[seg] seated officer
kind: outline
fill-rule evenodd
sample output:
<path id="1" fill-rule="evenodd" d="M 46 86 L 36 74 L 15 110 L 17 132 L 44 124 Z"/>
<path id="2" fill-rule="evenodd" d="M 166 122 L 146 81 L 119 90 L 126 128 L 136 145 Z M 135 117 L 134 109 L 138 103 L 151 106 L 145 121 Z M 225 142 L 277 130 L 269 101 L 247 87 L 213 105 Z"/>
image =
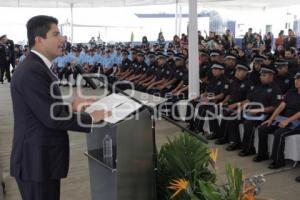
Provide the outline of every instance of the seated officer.
<path id="1" fill-rule="evenodd" d="M 148 82 L 155 78 L 155 70 L 157 67 L 156 54 L 153 52 L 148 52 L 149 67 L 147 68 L 146 73 L 146 77 L 137 81 L 136 82 L 136 89 L 142 91 L 146 92 L 145 91 L 143 87 L 143 84 Z"/>
<path id="2" fill-rule="evenodd" d="M 160 95 L 163 90 L 166 89 L 170 89 L 167 87 L 171 87 L 176 81 L 176 79 L 174 79 L 174 75 L 173 71 L 167 63 L 167 59 L 168 57 L 161 53 L 159 53 L 158 56 L 159 61 L 158 64 L 160 68 L 160 69 L 157 75 L 157 79 L 147 87 L 147 92 L 151 94 L 155 94 Z"/>
<path id="3" fill-rule="evenodd" d="M 273 134 L 274 136 L 273 147 L 271 157 L 273 161 L 269 166 L 270 169 L 276 169 L 281 167 L 285 165 L 284 157 L 285 139 L 288 136 L 296 134 L 300 134 L 299 130 L 295 131 L 294 129 L 300 126 L 300 71 L 296 74 L 294 84 L 295 82 L 295 88 L 288 91 L 283 100 L 277 108 L 269 119 L 262 123 L 258 130 L 259 132 L 259 142 L 258 155 L 254 159 L 255 162 L 260 162 L 269 159 L 268 148 L 268 134 Z"/>
<path id="4" fill-rule="evenodd" d="M 160 81 L 162 78 L 162 71 L 163 67 L 166 63 L 167 56 L 162 53 L 157 53 L 156 60 L 157 60 L 156 64 L 156 68 L 155 66 L 153 74 L 154 75 L 152 79 L 148 80 L 148 81 L 143 83 L 140 85 L 138 90 L 145 92 L 147 92 L 149 86 L 154 83 Z"/>
<path id="5" fill-rule="evenodd" d="M 249 78 L 253 85 L 259 85 L 261 83 L 260 78 L 260 73 L 264 60 L 265 62 L 265 57 L 259 55 L 255 55 L 252 60 L 253 60 L 253 68 L 249 75 Z"/>
<path id="6" fill-rule="evenodd" d="M 228 94 L 229 86 L 228 80 L 224 77 L 224 66 L 220 63 L 215 63 L 211 66 L 213 78 L 209 81 L 206 92 L 200 95 L 199 103 L 196 107 L 195 115 L 194 118 L 189 121 L 190 125 L 190 130 L 200 133 L 201 132 L 203 133 L 204 118 L 206 114 L 210 112 L 209 121 L 209 125 L 211 134 L 209 134 L 208 139 L 212 139 L 216 138 L 216 127 L 218 127 L 218 122 L 215 114 L 218 109 L 216 105 L 224 100 L 225 96 Z"/>
<path id="7" fill-rule="evenodd" d="M 277 60 L 276 62 L 275 60 L 275 65 L 277 72 L 277 76 L 275 77 L 275 81 L 278 85 L 280 88 L 283 95 L 287 93 L 286 92 L 290 89 L 293 88 L 294 84 L 292 83 L 294 82 L 293 78 L 289 72 L 288 63 L 286 60 Z"/>
<path id="8" fill-rule="evenodd" d="M 131 63 L 130 70 L 126 70 L 128 71 L 126 72 L 120 76 L 119 81 L 123 80 L 127 80 L 126 79 L 134 74 L 134 72 L 136 69 L 138 65 L 137 49 L 136 51 L 136 49 L 132 49 L 131 53 L 131 57 L 132 61 L 131 59 L 132 62 Z"/>
<path id="9" fill-rule="evenodd" d="M 230 141 L 231 143 L 227 150 L 234 150 L 239 147 L 241 142 L 236 138 L 228 138 L 228 133 L 233 129 L 239 128 L 239 120 L 235 113 L 239 109 L 239 105 L 241 105 L 246 99 L 251 87 L 251 82 L 247 77 L 249 70 L 250 72 L 250 68 L 244 61 L 239 61 L 237 65 L 236 64 L 235 74 L 229 86 L 229 92 L 225 99 L 221 102 L 222 108 L 222 116 L 220 126 L 216 130 L 217 138 L 220 138 L 214 143 L 219 144 L 224 144 Z M 235 120 L 237 123 L 228 123 L 229 120 Z M 234 127 L 227 126 L 229 125 L 234 126 Z"/>
<path id="10" fill-rule="evenodd" d="M 130 71 L 131 65 L 132 64 L 131 59 L 130 61 L 128 57 L 129 55 L 129 51 L 125 49 L 121 51 L 122 57 L 122 62 L 116 74 L 116 79 L 120 79 L 120 77 L 121 77 Z"/>
<path id="11" fill-rule="evenodd" d="M 145 62 L 145 56 L 143 52 L 142 51 L 138 51 L 137 56 L 138 65 L 135 69 L 133 74 L 127 78 L 125 79 L 132 82 L 133 82 L 140 79 L 144 79 L 146 76 L 147 64 Z"/>
<path id="12" fill-rule="evenodd" d="M 230 81 L 234 78 L 235 74 L 235 69 L 237 61 L 237 59 L 235 55 L 230 53 L 225 56 L 225 74 L 226 78 Z"/>
<path id="13" fill-rule="evenodd" d="M 169 99 L 166 103 L 166 107 L 167 111 L 172 115 L 168 115 L 174 119 L 178 116 L 179 116 L 178 111 L 179 110 L 173 109 L 173 105 L 180 100 L 185 99 L 187 99 L 188 93 L 188 73 L 187 66 L 185 62 L 185 56 L 181 53 L 179 53 L 175 55 L 175 62 L 176 68 L 174 77 L 176 80 L 175 87 L 169 92 L 164 96 Z M 176 113 L 171 113 L 174 111 Z"/>
<path id="14" fill-rule="evenodd" d="M 242 151 L 238 154 L 241 156 L 246 156 L 255 154 L 254 143 L 253 145 L 254 140 L 255 130 L 258 125 L 264 120 L 264 116 L 272 113 L 275 109 L 279 102 L 281 98 L 281 92 L 279 87 L 274 81 L 275 69 L 271 66 L 264 66 L 261 70 L 261 84 L 253 87 L 252 86 L 246 101 L 241 105 L 243 110 L 243 115 L 245 119 L 244 123 L 244 135 L 241 147 L 242 147 Z M 240 133 L 238 128 L 233 129 L 229 132 L 230 138 L 240 138 Z M 231 121 L 227 123 L 236 123 Z"/>

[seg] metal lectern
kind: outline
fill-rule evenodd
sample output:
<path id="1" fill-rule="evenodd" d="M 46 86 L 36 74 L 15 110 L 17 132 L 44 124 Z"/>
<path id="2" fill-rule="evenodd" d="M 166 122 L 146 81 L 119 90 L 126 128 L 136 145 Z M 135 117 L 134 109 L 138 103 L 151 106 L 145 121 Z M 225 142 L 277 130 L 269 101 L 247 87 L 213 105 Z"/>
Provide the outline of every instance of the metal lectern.
<path id="1" fill-rule="evenodd" d="M 89 166 L 91 193 L 91 200 L 151 200 L 155 199 L 155 181 L 153 161 L 153 142 L 151 126 L 152 125 L 150 112 L 145 109 L 140 109 L 126 119 L 114 125 L 109 124 L 101 128 L 93 128 L 93 131 L 87 135 L 87 151 L 85 154 L 88 158 Z M 113 166 L 108 166 L 103 159 L 102 141 L 106 134 L 109 134 L 113 141 Z"/>

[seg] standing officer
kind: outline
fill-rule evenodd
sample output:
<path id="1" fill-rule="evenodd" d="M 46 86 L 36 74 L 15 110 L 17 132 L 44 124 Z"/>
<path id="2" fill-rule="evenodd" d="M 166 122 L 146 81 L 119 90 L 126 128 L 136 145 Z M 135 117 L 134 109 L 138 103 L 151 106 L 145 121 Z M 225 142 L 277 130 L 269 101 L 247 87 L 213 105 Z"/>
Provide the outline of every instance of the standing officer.
<path id="1" fill-rule="evenodd" d="M 63 103 L 59 86 L 56 84 L 57 78 L 50 69 L 52 60 L 56 57 L 62 54 L 64 39 L 60 34 L 57 19 L 46 15 L 32 17 L 27 23 L 27 33 L 29 45 L 31 52 L 21 64 L 17 68 L 12 79 L 11 88 L 11 94 L 13 106 L 14 118 L 14 133 L 10 167 L 12 176 L 16 179 L 22 200 L 60 200 L 60 185 L 61 179 L 67 177 L 69 165 L 69 143 L 68 130 L 84 132 L 91 132 L 91 124 L 99 122 L 111 113 L 110 112 L 100 111 L 95 111 L 91 114 L 85 113 L 83 108 L 91 104 L 92 100 L 77 98 L 72 102 L 72 106 L 68 106 Z"/>
<path id="2" fill-rule="evenodd" d="M 2 35 L 1 37 L 0 35 L 0 81 L 3 85 L 4 81 L 4 72 L 6 75 L 6 79 L 7 77 L 8 82 L 10 82 L 10 76 L 9 57 L 9 51 L 6 45 L 7 39 L 6 35 Z"/>

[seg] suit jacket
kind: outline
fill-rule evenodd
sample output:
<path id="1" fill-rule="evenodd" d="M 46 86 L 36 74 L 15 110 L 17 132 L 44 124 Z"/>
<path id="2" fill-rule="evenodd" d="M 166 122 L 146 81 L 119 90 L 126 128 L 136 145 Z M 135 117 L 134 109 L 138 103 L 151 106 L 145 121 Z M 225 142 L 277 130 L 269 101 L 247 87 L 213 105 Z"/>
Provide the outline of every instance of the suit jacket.
<path id="1" fill-rule="evenodd" d="M 52 84 L 57 81 L 57 77 L 53 74 L 40 57 L 31 52 L 15 71 L 11 84 L 11 95 L 13 103 L 14 121 L 14 134 L 12 151 L 11 156 L 11 175 L 22 180 L 41 181 L 63 178 L 67 176 L 69 165 L 69 139 L 67 130 L 86 132 L 90 132 L 90 125 L 92 124 L 92 119 L 90 115 L 86 113 L 73 113 L 69 111 L 68 106 L 62 105 L 52 106 L 58 103 L 62 103 L 61 94 L 58 84 L 53 84 L 53 94 L 56 96 L 51 95 L 50 89 Z M 71 116 L 67 119 L 61 120 L 55 119 L 50 115 L 61 118 Z M 79 124 L 79 119 L 89 127 L 81 127 Z"/>

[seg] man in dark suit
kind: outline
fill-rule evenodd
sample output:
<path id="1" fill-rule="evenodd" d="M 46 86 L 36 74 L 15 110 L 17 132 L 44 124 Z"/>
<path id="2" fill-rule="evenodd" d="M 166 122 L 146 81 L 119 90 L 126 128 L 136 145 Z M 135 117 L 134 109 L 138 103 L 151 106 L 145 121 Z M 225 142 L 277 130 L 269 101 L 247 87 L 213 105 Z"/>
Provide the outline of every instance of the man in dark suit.
<path id="1" fill-rule="evenodd" d="M 60 34 L 57 24 L 57 19 L 47 16 L 37 16 L 30 19 L 27 24 L 27 33 L 29 46 L 31 51 L 24 61 L 17 68 L 12 79 L 11 88 L 11 94 L 13 103 L 14 119 L 14 134 L 12 151 L 11 156 L 11 174 L 16 180 L 23 200 L 60 200 L 60 179 L 67 176 L 69 165 L 69 143 L 68 130 L 84 132 L 90 132 L 92 124 L 101 121 L 111 113 L 104 111 L 95 111 L 91 114 L 85 113 L 83 107 L 91 104 L 92 100 L 88 99 L 75 98 L 71 106 L 66 106 L 63 102 L 58 84 L 56 84 L 57 78 L 50 69 L 52 60 L 56 57 L 62 54 L 64 39 Z"/>

